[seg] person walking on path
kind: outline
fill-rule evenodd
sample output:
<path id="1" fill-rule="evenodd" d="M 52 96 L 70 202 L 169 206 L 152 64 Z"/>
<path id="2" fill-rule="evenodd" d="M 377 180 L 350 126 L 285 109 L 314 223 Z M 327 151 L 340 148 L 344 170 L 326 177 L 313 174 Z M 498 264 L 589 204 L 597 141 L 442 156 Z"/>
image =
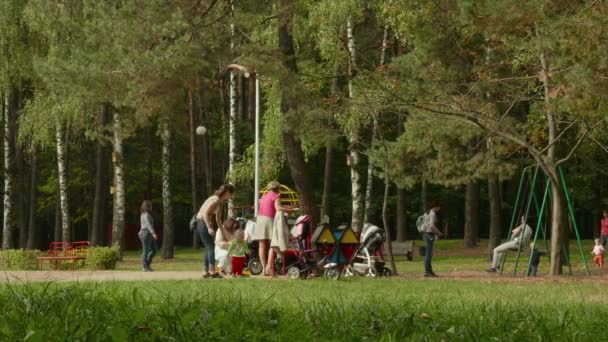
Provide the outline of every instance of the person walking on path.
<path id="1" fill-rule="evenodd" d="M 219 187 L 214 194 L 205 200 L 196 216 L 197 220 L 197 230 L 200 238 L 204 246 L 204 254 L 203 258 L 204 270 L 204 278 L 220 278 L 222 277 L 218 272 L 211 273 L 215 268 L 215 246 L 214 239 L 215 233 L 214 224 L 220 227 L 222 223 L 222 218 L 221 214 L 223 202 L 233 197 L 235 190 L 234 186 L 230 184 L 226 184 Z"/>
<path id="2" fill-rule="evenodd" d="M 432 259 L 434 242 L 437 237 L 442 237 L 443 235 L 439 229 L 439 225 L 438 214 L 441 208 L 440 201 L 434 200 L 431 205 L 431 209 L 429 213 L 430 217 L 430 227 L 427 231 L 423 232 L 423 239 L 426 245 L 424 262 L 425 270 L 424 277 L 437 277 L 432 268 Z"/>
<path id="3" fill-rule="evenodd" d="M 148 272 L 152 271 L 150 265 L 154 256 L 158 250 L 157 239 L 158 239 L 153 226 L 153 218 L 151 214 L 152 204 L 150 200 L 144 200 L 141 205 L 140 212 L 141 210 L 140 219 L 141 227 L 138 236 L 141 241 L 143 250 L 142 257 L 143 272 Z"/>
<path id="4" fill-rule="evenodd" d="M 601 220 L 601 225 L 600 236 L 601 244 L 604 248 L 604 249 L 608 248 L 608 210 L 604 210 L 603 213 L 603 217 Z"/>
<path id="5" fill-rule="evenodd" d="M 275 216 L 277 211 L 290 212 L 294 210 L 293 208 L 282 206 L 280 200 L 280 194 L 281 184 L 276 181 L 271 181 L 267 186 L 268 192 L 266 193 L 260 198 L 258 214 L 256 220 L 256 227 L 253 235 L 253 239 L 258 241 L 259 245 L 258 249 L 259 259 L 264 267 L 263 274 L 268 276 L 272 268 L 267 267 L 269 243 L 273 236 L 273 228 Z"/>
<path id="6" fill-rule="evenodd" d="M 512 230 L 512 237 L 511 241 L 506 242 L 494 248 L 493 253 L 493 260 L 490 268 L 486 269 L 487 272 L 496 272 L 500 267 L 503 258 L 505 253 L 509 250 L 517 250 L 521 243 L 522 249 L 529 244 L 532 234 L 532 228 L 525 223 L 525 218 L 522 216 L 521 225 L 516 228 Z"/>

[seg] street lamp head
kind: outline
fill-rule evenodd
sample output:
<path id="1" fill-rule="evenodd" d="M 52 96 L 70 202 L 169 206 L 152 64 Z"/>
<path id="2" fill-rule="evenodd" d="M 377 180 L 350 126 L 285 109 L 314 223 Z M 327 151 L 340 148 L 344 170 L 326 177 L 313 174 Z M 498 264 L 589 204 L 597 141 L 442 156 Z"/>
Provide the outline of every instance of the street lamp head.
<path id="1" fill-rule="evenodd" d="M 198 126 L 196 129 L 196 133 L 197 135 L 201 135 L 201 136 L 206 134 L 207 132 L 207 128 L 204 126 Z"/>
<path id="2" fill-rule="evenodd" d="M 244 72 L 244 77 L 247 78 L 251 77 L 250 76 L 250 73 L 247 71 Z"/>

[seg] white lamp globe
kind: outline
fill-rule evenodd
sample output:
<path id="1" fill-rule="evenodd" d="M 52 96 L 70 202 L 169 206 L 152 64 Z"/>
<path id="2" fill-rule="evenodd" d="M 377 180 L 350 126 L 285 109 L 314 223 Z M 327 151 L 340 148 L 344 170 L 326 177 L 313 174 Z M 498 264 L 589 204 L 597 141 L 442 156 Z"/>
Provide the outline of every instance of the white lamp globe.
<path id="1" fill-rule="evenodd" d="M 196 129 L 196 134 L 199 135 L 205 135 L 207 132 L 207 128 L 204 126 L 198 126 Z"/>

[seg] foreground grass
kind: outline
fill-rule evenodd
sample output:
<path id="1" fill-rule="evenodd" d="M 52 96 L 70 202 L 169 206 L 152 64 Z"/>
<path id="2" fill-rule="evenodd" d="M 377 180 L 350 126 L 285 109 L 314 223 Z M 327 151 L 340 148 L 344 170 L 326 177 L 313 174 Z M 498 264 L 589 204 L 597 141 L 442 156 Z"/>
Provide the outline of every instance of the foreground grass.
<path id="1" fill-rule="evenodd" d="M 607 314 L 608 294 L 603 284 L 588 282 L 492 282 L 409 279 L 356 279 L 348 281 L 268 281 L 252 279 L 193 281 L 131 282 L 3 285 L 0 289 L 0 309 L 3 319 L 0 323 L 0 340 L 57 341 L 62 340 L 162 340 L 191 341 L 204 339 L 234 341 L 308 341 L 327 340 L 362 341 L 438 340 L 461 341 L 488 340 L 524 341 L 533 340 L 603 340 L 603 325 Z"/>

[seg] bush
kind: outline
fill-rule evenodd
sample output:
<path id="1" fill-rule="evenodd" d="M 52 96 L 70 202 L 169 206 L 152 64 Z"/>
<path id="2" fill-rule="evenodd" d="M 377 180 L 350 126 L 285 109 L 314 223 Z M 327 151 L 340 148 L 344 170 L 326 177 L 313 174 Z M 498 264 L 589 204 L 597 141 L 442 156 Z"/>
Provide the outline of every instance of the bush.
<path id="1" fill-rule="evenodd" d="M 14 249 L 11 250 L 6 250 L 0 251 L 0 268 L 5 269 L 28 270 L 38 270 L 38 262 L 37 257 L 43 253 L 39 250 L 34 250 Z"/>
<path id="2" fill-rule="evenodd" d="M 115 245 L 111 247 L 91 247 L 88 251 L 86 260 L 86 264 L 93 269 L 98 270 L 111 270 L 115 269 L 117 261 L 119 260 L 119 247 Z"/>

